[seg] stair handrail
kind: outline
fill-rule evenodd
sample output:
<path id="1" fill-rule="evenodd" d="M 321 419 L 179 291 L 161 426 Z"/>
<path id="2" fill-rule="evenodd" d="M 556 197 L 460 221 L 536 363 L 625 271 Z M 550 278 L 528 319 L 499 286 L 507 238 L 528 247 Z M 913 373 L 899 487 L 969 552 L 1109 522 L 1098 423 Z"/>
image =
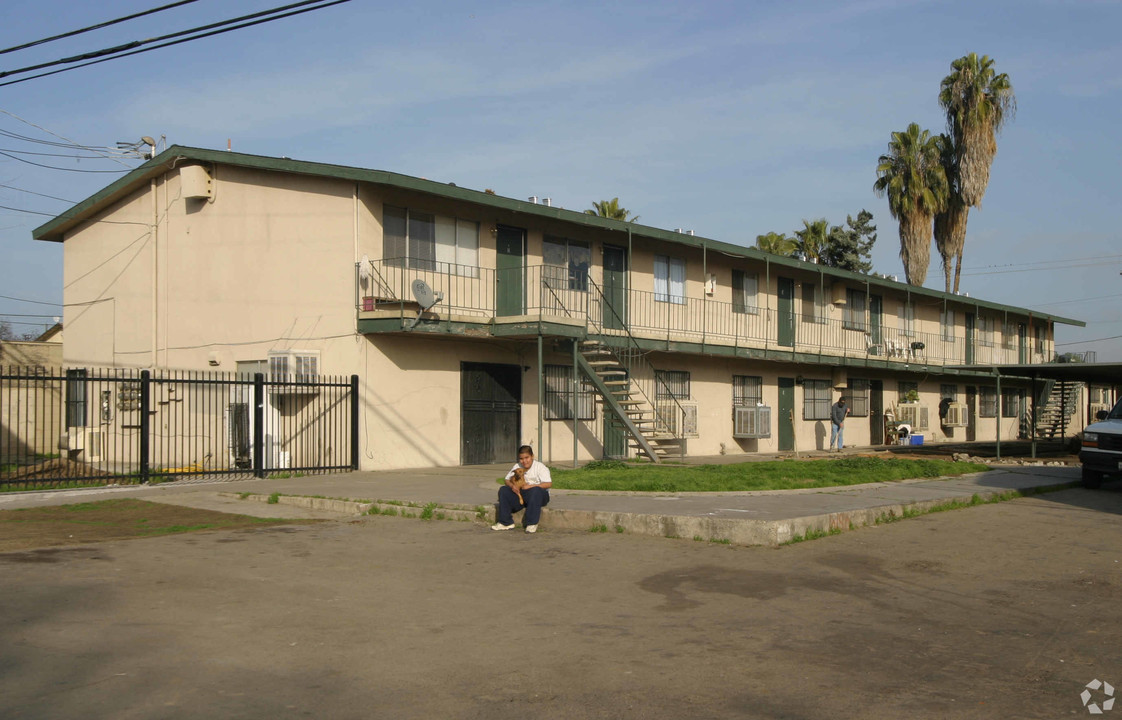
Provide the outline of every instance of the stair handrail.
<path id="1" fill-rule="evenodd" d="M 606 302 L 605 296 L 597 283 L 589 275 L 587 279 L 590 290 L 590 299 L 587 311 L 588 323 L 602 340 L 608 338 L 625 338 L 630 342 L 631 348 L 636 354 L 635 359 L 637 363 L 643 365 L 651 371 L 654 393 L 656 397 L 659 383 L 665 389 L 665 393 L 677 407 L 680 417 L 684 417 L 684 409 L 676 395 L 658 374 L 658 370 L 644 357 L 644 351 L 630 330 L 628 325 L 611 303 Z M 612 330 L 622 330 L 623 335 L 605 334 L 602 322 L 597 320 L 592 310 L 593 303 L 598 299 L 600 308 L 609 308 L 613 316 L 617 319 L 619 327 Z M 642 383 L 636 379 L 634 383 L 641 397 L 652 409 L 654 416 L 654 428 L 656 433 L 660 428 L 669 428 L 670 424 L 660 410 L 659 406 L 642 387 Z M 602 343 L 603 347 L 607 348 L 617 362 L 623 367 L 630 369 L 628 365 L 608 343 Z M 678 427 L 679 432 L 673 434 L 674 439 L 680 443 L 684 438 Z"/>

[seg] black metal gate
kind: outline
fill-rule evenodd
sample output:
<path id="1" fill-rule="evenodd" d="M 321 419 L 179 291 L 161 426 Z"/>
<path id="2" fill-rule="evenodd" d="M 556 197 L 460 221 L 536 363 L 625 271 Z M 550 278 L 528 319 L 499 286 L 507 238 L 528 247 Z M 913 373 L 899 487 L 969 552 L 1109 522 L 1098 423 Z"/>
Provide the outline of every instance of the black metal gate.
<path id="1" fill-rule="evenodd" d="M 358 469 L 358 377 L 284 376 L 148 370 L 20 367 L 0 369 L 0 485 L 27 487 L 175 480 L 193 476 L 263 476 L 279 472 L 325 472 Z"/>
<path id="2" fill-rule="evenodd" d="M 462 382 L 461 447 L 461 463 L 465 465 L 486 464 L 516 459 L 520 432 L 521 368 L 516 365 L 473 363 L 461 363 Z"/>

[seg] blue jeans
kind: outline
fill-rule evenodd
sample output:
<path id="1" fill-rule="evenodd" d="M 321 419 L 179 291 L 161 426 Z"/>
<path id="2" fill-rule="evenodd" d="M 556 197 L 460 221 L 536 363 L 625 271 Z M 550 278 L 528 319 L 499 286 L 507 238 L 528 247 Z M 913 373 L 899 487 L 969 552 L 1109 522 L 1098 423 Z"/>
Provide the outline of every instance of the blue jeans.
<path id="1" fill-rule="evenodd" d="M 834 447 L 836 438 L 836 445 L 838 450 L 843 449 L 843 439 L 844 427 L 832 422 L 831 424 L 830 448 Z"/>
<path id="2" fill-rule="evenodd" d="M 498 491 L 498 501 L 497 522 L 504 525 L 513 525 L 513 513 L 526 509 L 523 519 L 523 526 L 536 525 L 540 522 L 541 509 L 550 503 L 548 490 L 538 487 L 524 487 L 521 491 L 523 503 L 519 502 L 517 494 L 508 486 L 504 485 Z"/>

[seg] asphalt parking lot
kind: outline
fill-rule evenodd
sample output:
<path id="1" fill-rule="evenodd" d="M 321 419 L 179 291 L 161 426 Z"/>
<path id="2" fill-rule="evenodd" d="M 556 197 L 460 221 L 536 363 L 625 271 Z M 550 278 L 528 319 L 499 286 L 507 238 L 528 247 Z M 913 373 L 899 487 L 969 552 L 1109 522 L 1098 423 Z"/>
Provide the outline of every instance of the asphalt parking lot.
<path id="1" fill-rule="evenodd" d="M 4 718 L 311 718 L 819 718 L 1050 718 L 1089 715 L 1080 694 L 1093 679 L 1122 684 L 1122 615 L 1117 602 L 1122 556 L 1122 488 L 1110 484 L 1100 492 L 1077 489 L 919 517 L 774 549 L 583 531 L 495 534 L 479 524 L 373 517 L 258 530 L 204 533 L 0 555 L 4 602 L 0 604 L 0 691 Z M 1088 702 L 1109 699 L 1099 688 Z"/>

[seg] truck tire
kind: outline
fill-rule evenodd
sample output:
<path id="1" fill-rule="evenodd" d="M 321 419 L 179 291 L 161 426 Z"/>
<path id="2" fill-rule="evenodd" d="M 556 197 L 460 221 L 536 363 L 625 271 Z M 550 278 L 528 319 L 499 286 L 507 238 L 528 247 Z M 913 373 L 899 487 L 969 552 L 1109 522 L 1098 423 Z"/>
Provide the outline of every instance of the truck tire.
<path id="1" fill-rule="evenodd" d="M 1082 468 L 1082 483 L 1084 488 L 1091 489 L 1096 489 L 1100 488 L 1103 480 L 1103 473 L 1085 468 Z"/>

